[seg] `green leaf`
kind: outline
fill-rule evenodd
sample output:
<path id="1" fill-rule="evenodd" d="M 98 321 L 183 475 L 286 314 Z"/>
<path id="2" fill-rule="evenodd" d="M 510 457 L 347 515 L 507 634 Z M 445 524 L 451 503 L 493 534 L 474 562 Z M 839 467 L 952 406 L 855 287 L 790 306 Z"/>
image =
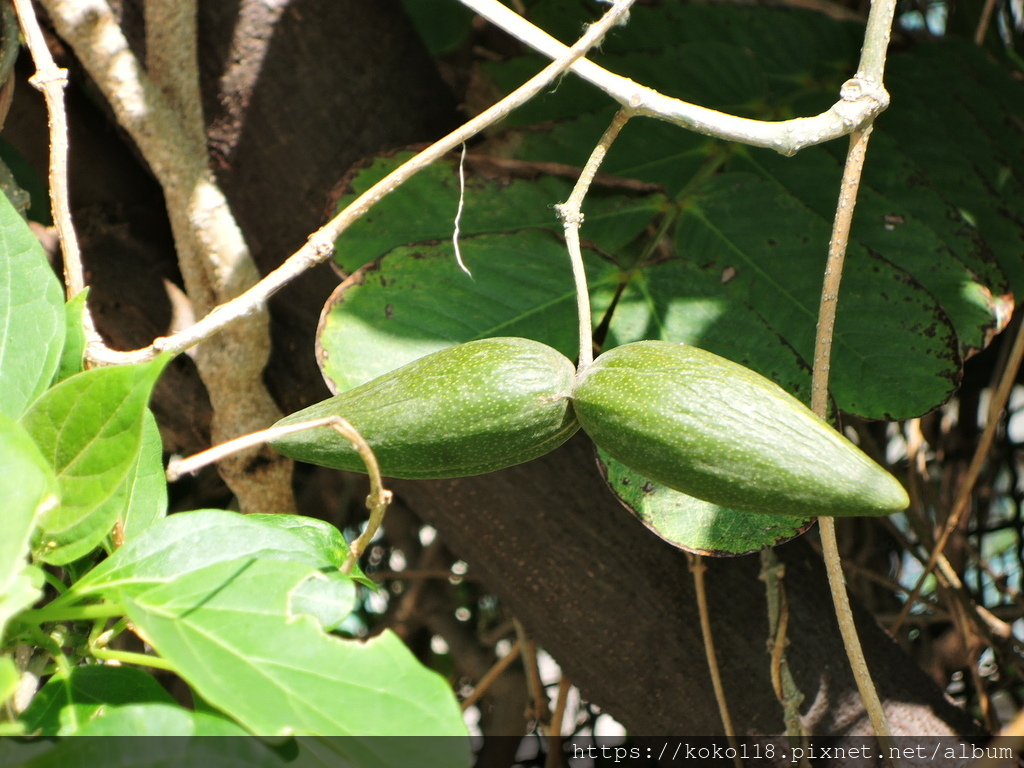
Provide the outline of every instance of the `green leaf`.
<path id="1" fill-rule="evenodd" d="M 184 575 L 135 596 L 123 595 L 129 617 L 153 646 L 210 703 L 255 733 L 266 735 L 351 735 L 352 751 L 363 756 L 355 763 L 376 768 L 407 766 L 376 752 L 387 747 L 385 741 L 361 738 L 390 735 L 466 735 L 460 711 L 445 681 L 421 666 L 397 637 L 389 632 L 365 642 L 348 641 L 324 634 L 311 616 L 289 616 L 289 595 L 315 571 L 307 565 L 290 561 L 245 559 L 219 563 Z M 418 765 L 456 766 L 468 764 L 468 741 L 446 739 L 446 759 L 418 761 Z"/>
<path id="2" fill-rule="evenodd" d="M 105 709 L 81 728 L 74 736 L 81 737 L 92 737 L 143 736 L 151 738 L 156 737 L 212 736 L 226 736 L 245 737 L 249 735 L 245 730 L 226 718 L 206 713 L 191 712 L 174 703 L 146 703 L 110 707 Z"/>
<path id="3" fill-rule="evenodd" d="M 792 198 L 778 195 L 776 186 L 749 174 L 724 174 L 704 185 L 681 218 L 676 250 L 704 267 L 730 276 L 721 291 L 752 308 L 805 359 L 812 359 L 824 261 L 831 227 Z M 931 295 L 899 269 L 853 242 L 847 252 L 833 346 L 831 388 L 840 409 L 869 418 L 892 419 L 914 417 L 947 400 L 959 382 L 961 362 L 957 340 L 946 313 Z"/>
<path id="4" fill-rule="evenodd" d="M 113 707 L 89 723 L 83 735 L 56 740 L 36 740 L 31 742 L 7 740 L 0 742 L 0 765 L 23 768 L 202 768 L 348 768 L 353 764 L 344 759 L 347 740 L 316 739 L 288 740 L 271 744 L 253 737 L 234 723 L 216 714 L 189 711 L 171 704 L 147 703 Z M 424 739 L 416 740 L 418 748 L 429 750 L 434 743 L 444 739 Z M 405 766 L 416 766 L 418 754 L 410 749 Z M 110 736 L 146 736 L 142 738 L 114 738 Z M 236 738 L 201 738 L 209 736 L 227 736 Z M 412 740 L 389 739 L 396 742 Z"/>
<path id="5" fill-rule="evenodd" d="M 938 301 L 956 332 L 961 354 L 966 357 L 985 347 L 992 336 L 1003 328 L 1013 310 L 1005 276 L 993 264 L 985 262 L 976 241 L 959 238 L 951 242 L 942 238 L 949 222 L 957 220 L 956 212 L 940 198 L 919 193 L 908 200 L 924 198 L 929 204 L 918 209 L 923 218 L 919 219 L 904 194 L 905 180 L 894 186 L 892 176 L 883 171 L 895 167 L 902 173 L 908 172 L 907 161 L 900 163 L 897 146 L 884 140 L 872 143 L 870 169 L 859 190 L 851 240 L 874 253 L 884 254 L 886 260 L 915 278 Z M 815 146 L 790 159 L 768 151 L 751 152 L 748 157 L 761 174 L 772 179 L 830 226 L 835 211 L 834 191 L 839 186 L 844 158 Z M 876 178 L 884 187 L 875 187 Z"/>
<path id="6" fill-rule="evenodd" d="M 687 259 L 671 259 L 634 272 L 616 307 L 605 346 L 609 348 L 644 339 L 656 339 L 696 346 L 737 362 L 774 381 L 808 405 L 810 401 L 810 364 L 800 356 L 741 298 L 722 290 L 723 281 L 728 281 L 730 275 L 714 265 L 702 265 Z"/>
<path id="7" fill-rule="evenodd" d="M 988 243 L 1018 295 L 1024 288 L 1024 259 L 1021 255 L 1024 201 L 1024 159 L 1021 155 L 1018 124 L 1024 112 L 1024 88 L 968 44 L 952 41 L 942 46 L 918 46 L 911 55 L 890 58 L 886 79 L 894 105 L 880 122 L 885 131 L 894 135 L 902 150 L 923 169 L 912 182 L 931 185 L 965 214 Z M 1004 101 L 1001 105 L 992 94 L 1002 94 Z"/>
<path id="8" fill-rule="evenodd" d="M 474 273 L 470 278 L 458 268 L 447 244 L 398 247 L 378 263 L 358 272 L 335 291 L 325 308 L 319 333 L 320 361 L 324 374 L 340 393 L 430 353 L 471 340 L 499 336 L 526 336 L 550 345 L 573 360 L 578 354 L 575 289 L 565 246 L 549 233 L 528 229 L 511 235 L 485 235 L 463 239 L 463 257 Z M 598 288 L 594 303 L 598 312 L 608 304 L 618 282 L 618 269 L 589 251 L 586 256 L 589 279 Z"/>
<path id="9" fill-rule="evenodd" d="M 79 732 L 91 720 L 101 715 L 110 707 L 132 704 L 152 703 L 175 704 L 174 700 L 152 676 L 137 668 L 124 666 L 91 665 L 72 667 L 68 676 L 58 672 L 40 689 L 21 717 L 28 732 L 44 736 L 72 735 Z"/>
<path id="10" fill-rule="evenodd" d="M 61 504 L 41 517 L 38 525 L 42 533 L 36 555 L 47 562 L 61 564 L 82 556 L 96 546 L 108 532 L 123 509 L 129 491 L 123 481 L 136 460 L 142 439 L 143 421 L 151 391 L 168 359 L 162 358 L 147 364 L 93 369 L 78 374 L 54 386 L 34 403 L 20 420 L 56 473 L 61 493 Z"/>
<path id="11" fill-rule="evenodd" d="M 814 518 L 803 519 L 785 515 L 757 514 L 738 511 L 703 501 L 675 491 L 638 474 L 613 459 L 598 447 L 598 465 L 610 489 L 619 501 L 660 538 L 681 549 L 697 554 L 714 557 L 743 555 L 781 544 L 804 533 L 814 523 Z"/>
<path id="12" fill-rule="evenodd" d="M 143 531 L 82 577 L 69 591 L 80 597 L 100 593 L 114 596 L 119 588 L 136 595 L 158 583 L 171 582 L 176 578 L 221 562 L 247 558 L 290 560 L 305 564 L 315 569 L 338 567 L 337 540 L 324 535 L 314 536 L 307 531 L 297 531 L 268 518 L 289 517 L 282 515 L 242 515 L 221 510 L 201 510 L 171 515 Z M 315 529 L 318 525 L 312 522 L 309 527 Z"/>
<path id="13" fill-rule="evenodd" d="M 0 413 L 15 419 L 21 416 L 27 406 L 47 388 L 57 368 L 64 340 L 65 326 L 61 285 L 49 264 L 41 246 L 24 221 L 5 196 L 0 195 Z"/>
<path id="14" fill-rule="evenodd" d="M 26 572 L 28 554 L 37 519 L 48 510 L 56 506 L 59 500 L 57 480 L 53 472 L 24 428 L 0 413 L 0 498 L 3 502 L 0 512 L 3 534 L 0 538 L 0 641 L 2 641 L 7 622 L 16 614 L 32 605 L 41 596 L 36 577 Z"/>
<path id="15" fill-rule="evenodd" d="M 0 706 L 4 706 L 6 703 L 16 692 L 20 682 L 21 674 L 13 659 L 7 656 L 2 656 L 0 659 Z"/>
<path id="16" fill-rule="evenodd" d="M 128 485 L 128 500 L 122 515 L 124 541 L 130 541 L 166 516 L 168 499 L 167 486 L 163 463 L 163 446 L 158 426 L 152 413 L 147 407 L 143 421 L 142 440 L 135 465 L 130 469 L 125 481 Z"/>
<path id="17" fill-rule="evenodd" d="M 57 372 L 54 378 L 54 384 L 84 370 L 84 359 L 87 342 L 85 334 L 84 316 L 87 309 L 87 298 L 90 289 L 86 288 L 71 299 L 65 305 L 65 322 L 66 326 L 65 337 Z"/>
<path id="18" fill-rule="evenodd" d="M 338 571 L 313 571 L 305 581 L 301 582 L 289 596 L 288 612 L 290 616 L 308 615 L 315 619 L 323 631 L 329 632 L 338 628 L 353 610 L 356 598 L 354 582 L 349 576 Z"/>
<path id="19" fill-rule="evenodd" d="M 32 749 L 27 743 L 9 744 L 0 756 L 0 765 L 16 765 L 20 768 L 96 768 L 204 768 L 211 765 L 220 768 L 283 768 L 290 763 L 288 759 L 222 716 L 189 711 L 176 704 L 151 702 L 107 707 L 73 736 L 52 742 L 41 740 L 33 743 L 45 747 Z M 229 736 L 237 738 L 188 738 L 186 737 Z M 146 737 L 142 738 L 115 738 L 111 737 Z"/>
<path id="20" fill-rule="evenodd" d="M 449 254 L 453 252 L 451 242 L 460 193 L 457 161 L 438 161 L 416 175 L 346 230 L 337 242 L 336 261 L 345 272 L 352 272 L 398 246 L 436 240 L 447 244 Z M 472 162 L 466 166 L 466 186 L 460 230 L 462 236 L 515 232 L 540 227 L 562 229 L 552 206 L 569 198 L 577 171 L 567 168 L 572 177 L 537 176 L 541 169 L 528 166 L 521 171 L 530 178 L 518 178 L 499 167 L 486 168 L 488 176 L 475 174 Z M 607 252 L 615 252 L 636 237 L 665 202 L 658 194 L 629 195 L 595 183 L 584 207 L 586 219 L 581 236 Z M 413 153 L 375 158 L 367 167 L 356 170 L 337 206 L 340 211 L 375 182 L 410 158 Z M 485 260 L 487 253 L 475 258 L 464 254 L 465 262 L 476 278 L 479 260 Z"/>
<path id="21" fill-rule="evenodd" d="M 472 30 L 473 14 L 469 9 L 456 2 L 438 2 L 434 0 L 402 0 L 402 4 L 415 26 L 431 54 L 437 56 L 445 53 L 459 46 Z"/>
<path id="22" fill-rule="evenodd" d="M 311 550 L 330 558 L 330 566 L 340 568 L 348 558 L 349 548 L 341 532 L 334 526 L 322 520 L 291 514 L 257 514 L 247 515 L 245 519 L 291 532 L 303 538 L 309 545 Z M 354 581 L 375 590 L 377 589 L 376 582 L 365 576 L 356 563 L 350 575 Z"/>

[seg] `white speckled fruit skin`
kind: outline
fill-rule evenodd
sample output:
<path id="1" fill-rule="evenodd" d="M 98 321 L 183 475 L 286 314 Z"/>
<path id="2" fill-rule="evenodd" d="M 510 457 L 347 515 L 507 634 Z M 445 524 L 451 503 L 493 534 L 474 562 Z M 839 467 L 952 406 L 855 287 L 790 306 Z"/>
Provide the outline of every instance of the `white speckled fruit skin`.
<path id="1" fill-rule="evenodd" d="M 571 398 L 579 423 L 592 440 L 614 458 L 639 473 L 690 496 L 741 511 L 807 516 L 882 516 L 906 509 L 910 499 L 898 481 L 809 409 L 771 381 L 742 366 L 696 347 L 659 341 L 643 341 L 617 347 L 599 356 L 591 366 L 579 373 Z"/>
<path id="2" fill-rule="evenodd" d="M 550 346 L 522 338 L 494 338 L 468 342 L 433 353 L 357 387 L 280 420 L 279 426 L 334 415 L 347 419 L 363 436 L 375 452 L 383 475 L 400 478 L 439 479 L 481 474 L 540 457 L 564 442 L 580 428 L 568 400 L 576 371 L 572 362 Z M 275 450 L 296 460 L 354 471 L 366 471 L 362 461 L 350 443 L 332 429 L 323 427 L 282 437 L 271 443 Z"/>

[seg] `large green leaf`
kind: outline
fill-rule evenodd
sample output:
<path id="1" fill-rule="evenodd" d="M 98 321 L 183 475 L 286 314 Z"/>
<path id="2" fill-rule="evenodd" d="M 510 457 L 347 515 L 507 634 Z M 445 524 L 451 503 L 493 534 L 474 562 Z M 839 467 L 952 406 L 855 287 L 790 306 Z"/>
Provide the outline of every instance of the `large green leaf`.
<path id="1" fill-rule="evenodd" d="M 427 354 L 474 339 L 498 336 L 525 336 L 545 342 L 572 359 L 579 353 L 574 284 L 565 247 L 550 231 L 526 230 L 509 235 L 485 235 L 464 238 L 461 251 L 474 272 L 472 278 L 459 270 L 448 244 L 401 246 L 339 286 L 325 308 L 319 333 L 320 363 L 325 375 L 340 393 Z M 618 281 L 618 270 L 608 261 L 588 252 L 587 263 L 590 279 L 598 290 L 597 311 L 607 305 Z"/>
<path id="2" fill-rule="evenodd" d="M 91 720 L 102 714 L 108 707 L 144 703 L 174 704 L 174 700 L 152 676 L 136 668 L 124 666 L 91 665 L 72 667 L 68 676 L 58 672 L 40 689 L 21 717 L 27 732 L 43 736 L 71 735 L 77 733 Z"/>
<path id="3" fill-rule="evenodd" d="M 340 550 L 340 533 L 337 538 L 324 535 L 320 521 L 309 521 L 315 533 L 302 532 L 296 522 L 307 519 L 290 516 L 245 516 L 222 510 L 200 510 L 172 515 L 147 528 L 80 579 L 70 590 L 77 597 L 103 592 L 112 597 L 121 589 L 134 594 L 214 564 L 245 558 L 292 560 L 316 569 L 339 568 L 347 552 Z M 284 525 L 268 518 L 291 517 L 291 525 Z"/>
<path id="4" fill-rule="evenodd" d="M 986 241 L 1018 294 L 1024 289 L 1024 169 L 1019 127 L 1024 109 L 1024 85 L 1016 82 L 972 46 L 954 41 L 942 46 L 920 46 L 910 55 L 891 58 L 887 82 L 894 104 L 880 119 L 881 128 L 895 137 L 901 148 L 922 170 L 910 180 L 913 185 L 931 185 L 961 210 Z"/>
<path id="5" fill-rule="evenodd" d="M 292 592 L 318 572 L 294 561 L 242 559 L 215 564 L 183 575 L 136 595 L 123 595 L 130 619 L 152 645 L 210 703 L 233 717 L 254 733 L 268 735 L 301 734 L 345 735 L 353 763 L 363 766 L 405 768 L 413 756 L 403 749 L 402 741 L 365 738 L 388 735 L 465 735 L 460 711 L 446 682 L 421 666 L 396 636 L 388 632 L 365 642 L 349 641 L 324 634 L 312 616 L 293 614 Z M 416 754 L 415 765 L 446 767 L 468 764 L 468 741 L 437 739 L 433 754 Z"/>
<path id="6" fill-rule="evenodd" d="M 840 323 L 831 385 L 840 407 L 869 417 L 906 416 L 922 413 L 946 399 L 960 377 L 961 357 L 975 353 L 1005 326 L 1013 305 L 1009 287 L 1024 283 L 1023 154 L 1019 126 L 1024 114 L 1024 88 L 972 46 L 952 41 L 918 48 L 891 57 L 887 78 L 893 105 L 877 122 L 855 220 L 848 271 L 840 295 Z M 724 305 L 747 305 L 747 326 L 757 338 L 760 323 L 808 359 L 827 242 L 846 140 L 784 158 L 766 151 L 740 149 L 654 121 L 638 118 L 625 127 L 601 170 L 659 184 L 679 198 L 682 212 L 673 256 L 721 273 Z M 862 28 L 807 12 L 692 4 L 663 4 L 633 8 L 629 25 L 610 34 L 595 61 L 667 93 L 678 93 L 678 68 L 657 65 L 667 56 L 683 61 L 690 46 L 715 46 L 699 79 L 706 92 L 688 94 L 704 104 L 736 104 L 731 110 L 770 120 L 816 113 L 833 103 L 841 83 L 854 72 Z M 571 79 L 515 116 L 515 124 L 539 123 L 506 139 L 518 147 L 520 160 L 581 164 L 614 111 L 596 91 Z M 574 38 L 588 11 L 574 0 L 532 4 L 532 17 L 564 39 Z M 753 83 L 751 78 L 729 78 L 752 62 L 769 86 L 763 100 L 729 93 L 737 81 Z M 539 65 L 517 60 L 487 67 L 499 86 L 509 89 Z M 775 186 L 758 189 L 751 183 L 731 194 L 714 172 L 750 170 Z M 721 260 L 734 246 L 747 269 Z M 722 313 L 721 319 L 743 338 L 743 324 Z M 786 263 L 785 274 L 769 272 Z"/>
<path id="7" fill-rule="evenodd" d="M 105 537 L 123 510 L 129 491 L 124 481 L 136 460 L 141 445 L 144 417 L 151 391 L 167 360 L 162 358 L 146 364 L 88 370 L 67 379 L 50 389 L 31 406 L 20 420 L 58 477 L 62 503 L 39 518 L 41 537 L 36 555 L 49 563 L 59 564 L 71 561 L 89 552 Z"/>
<path id="8" fill-rule="evenodd" d="M 460 193 L 458 162 L 450 159 L 437 162 L 423 170 L 387 197 L 386 204 L 378 205 L 348 228 L 337 241 L 336 262 L 346 272 L 351 272 L 400 245 L 442 240 L 453 253 L 452 239 Z M 470 162 L 465 169 L 464 208 L 459 226 L 462 236 L 496 233 L 508 233 L 535 228 L 562 228 L 552 206 L 569 198 L 578 171 L 563 165 L 564 176 L 541 175 L 545 167 L 528 165 L 507 170 L 500 165 L 483 166 Z M 605 183 L 596 182 L 584 208 L 586 219 L 582 236 L 603 250 L 613 253 L 638 235 L 664 203 L 664 197 L 649 190 L 642 194 L 626 194 L 611 181 Z M 408 160 L 413 154 L 406 152 L 373 159 L 366 167 L 353 171 L 337 206 L 340 210 L 379 179 Z M 477 264 L 471 256 L 463 255 L 468 268 L 476 276 Z"/>
<path id="9" fill-rule="evenodd" d="M 142 736 L 148 741 L 154 737 L 218 736 L 245 737 L 249 734 L 232 721 L 209 713 L 188 711 L 179 705 L 170 703 L 144 703 L 109 707 L 104 709 L 75 734 L 79 738 Z M 208 759 L 222 756 L 215 754 L 220 750 L 213 750 L 214 754 L 203 755 Z M 182 764 L 167 762 L 168 767 Z M 189 755 L 194 760 L 198 755 Z"/>
<path id="10" fill-rule="evenodd" d="M 965 357 L 985 347 L 992 336 L 1004 326 L 1013 310 L 1005 275 L 986 256 L 977 239 L 964 237 L 965 224 L 961 221 L 959 232 L 948 229 L 959 217 L 944 199 L 923 191 L 909 199 L 901 194 L 905 180 L 894 185 L 893 166 L 901 173 L 913 172 L 890 138 L 883 133 L 871 146 L 872 163 L 859 191 L 854 225 L 851 234 L 852 241 L 883 257 L 912 277 L 940 303 L 957 335 L 961 353 Z M 829 149 L 814 147 L 788 158 L 763 150 L 749 154 L 752 164 L 763 176 L 771 178 L 828 225 L 834 214 L 833 190 L 837 189 L 842 173 L 842 142 L 835 142 Z M 762 231 L 771 230 L 762 224 Z"/>
<path id="11" fill-rule="evenodd" d="M 825 255 L 831 230 L 828 224 L 791 197 L 778 195 L 775 185 L 749 174 L 726 174 L 704 185 L 680 220 L 677 249 L 681 257 L 730 276 L 721 290 L 750 306 L 805 359 L 812 359 Z M 847 252 L 832 357 L 831 387 L 840 409 L 875 418 L 908 418 L 947 400 L 958 383 L 961 364 L 956 336 L 944 311 L 931 294 L 889 263 L 853 242 Z"/>
<path id="12" fill-rule="evenodd" d="M 34 578 L 26 572 L 28 554 L 37 518 L 59 502 L 58 490 L 56 477 L 27 432 L 19 424 L 0 413 L 0 497 L 3 501 L 0 511 L 0 526 L 4 534 L 0 537 L 0 640 L 2 642 L 6 625 L 10 618 L 36 601 L 41 595 Z"/>
<path id="13" fill-rule="evenodd" d="M 12 418 L 19 418 L 28 405 L 47 388 L 57 368 L 63 345 L 65 330 L 62 289 L 38 241 L 6 197 L 0 193 L 0 413 Z"/>
<path id="14" fill-rule="evenodd" d="M 23 768 L 152 768 L 283 768 L 291 763 L 287 755 L 276 753 L 273 747 L 249 736 L 245 730 L 220 715 L 189 711 L 174 703 L 148 702 L 107 706 L 70 738 L 8 744 L 6 750 L 0 750 L 0 765 Z"/>

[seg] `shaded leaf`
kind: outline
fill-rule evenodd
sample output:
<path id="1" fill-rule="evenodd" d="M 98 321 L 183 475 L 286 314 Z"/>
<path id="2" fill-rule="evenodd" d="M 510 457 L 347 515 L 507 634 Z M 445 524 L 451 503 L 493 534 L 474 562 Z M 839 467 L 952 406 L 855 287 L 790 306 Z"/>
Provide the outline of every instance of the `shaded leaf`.
<path id="1" fill-rule="evenodd" d="M 90 665 L 72 667 L 68 676 L 58 672 L 43 685 L 21 717 L 28 732 L 44 736 L 70 735 L 77 733 L 91 720 L 99 716 L 110 707 L 129 704 L 152 703 L 175 704 L 174 700 L 156 680 L 153 676 L 137 668 L 125 666 Z"/>
<path id="2" fill-rule="evenodd" d="M 325 308 L 319 331 L 321 369 L 340 393 L 430 353 L 471 340 L 500 336 L 523 336 L 544 342 L 574 360 L 578 352 L 575 290 L 567 253 L 561 241 L 545 231 L 527 230 L 510 235 L 486 235 L 465 238 L 461 250 L 474 275 L 466 276 L 457 266 L 448 245 L 422 245 L 397 248 L 378 262 L 355 274 L 335 291 Z M 596 310 L 606 306 L 618 282 L 618 272 L 612 264 L 590 253 L 586 256 L 589 279 L 597 287 Z"/>
<path id="3" fill-rule="evenodd" d="M 902 199 L 891 199 L 873 188 L 873 173 L 862 184 L 859 191 L 851 241 L 885 257 L 894 266 L 908 273 L 935 298 L 947 315 L 957 335 L 962 356 L 967 356 L 983 348 L 1008 322 L 1013 306 L 1005 276 L 995 266 L 980 259 L 976 243 L 956 243 L 972 249 L 961 253 L 952 252 L 942 237 L 929 226 L 930 222 L 949 221 L 952 212 L 942 199 L 933 199 L 922 213 L 927 219 L 918 219 Z M 763 175 L 773 179 L 830 226 L 836 204 L 830 199 L 841 178 L 843 159 L 818 148 L 810 148 L 791 158 L 784 158 L 775 153 L 763 151 L 752 155 L 753 162 Z M 872 168 L 891 161 L 891 152 L 879 156 L 872 143 Z M 986 282 L 977 281 L 979 272 Z"/>
<path id="4" fill-rule="evenodd" d="M 814 518 L 802 519 L 791 516 L 747 513 L 715 505 L 675 491 L 638 474 L 611 458 L 602 450 L 597 448 L 598 465 L 610 489 L 619 501 L 660 538 L 681 549 L 697 554 L 714 557 L 743 555 L 783 543 L 804 533 L 814 523 Z"/>

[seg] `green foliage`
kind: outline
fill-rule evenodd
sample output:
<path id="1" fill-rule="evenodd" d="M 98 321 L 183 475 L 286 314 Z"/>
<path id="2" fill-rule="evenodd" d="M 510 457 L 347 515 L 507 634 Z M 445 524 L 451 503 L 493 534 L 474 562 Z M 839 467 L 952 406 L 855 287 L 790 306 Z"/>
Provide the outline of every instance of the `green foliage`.
<path id="1" fill-rule="evenodd" d="M 47 262 L 41 246 L 4 195 L 0 195 L 0 275 L 0 412 L 11 418 L 19 418 L 27 406 L 47 388 L 57 369 L 63 347 L 65 328 L 61 285 Z"/>
<path id="2" fill-rule="evenodd" d="M 983 348 L 1008 320 L 1021 280 L 1023 223 L 1017 213 L 1024 167 L 1019 138 L 1024 89 L 974 47 L 948 40 L 892 55 L 886 71 L 893 104 L 876 122 L 844 273 L 831 365 L 830 392 L 837 408 L 865 418 L 900 419 L 924 414 L 949 398 L 959 383 L 963 359 Z M 806 149 L 791 158 L 716 141 L 655 120 L 636 118 L 625 127 L 600 169 L 619 179 L 595 184 L 585 203 L 584 243 L 597 339 L 607 349 L 647 338 L 696 345 L 755 370 L 807 403 L 821 280 L 845 149 L 843 141 Z M 602 93 L 570 75 L 506 119 L 500 147 L 515 148 L 516 162 L 500 170 L 467 162 L 462 251 L 473 278 L 457 270 L 449 241 L 459 193 L 457 160 L 440 163 L 390 196 L 338 240 L 337 264 L 351 275 L 324 310 L 319 355 L 325 374 L 342 391 L 442 348 L 489 335 L 523 334 L 573 356 L 576 341 L 569 333 L 571 282 L 562 247 L 544 245 L 543 229 L 556 241 L 562 230 L 549 209 L 569 195 L 564 166 L 582 166 L 616 109 Z M 668 3 L 633 8 L 628 26 L 614 29 L 591 59 L 613 71 L 674 96 L 749 117 L 773 121 L 827 110 L 855 68 L 864 29 L 810 12 L 749 7 Z M 744 553 L 801 531 L 802 522 L 754 519 L 660 488 L 646 478 L 611 462 L 604 465 L 620 498 L 663 536 L 694 551 Z M 531 20 L 570 43 L 595 10 L 582 0 L 549 0 L 528 4 Z M 545 65 L 542 59 L 528 56 L 483 66 L 498 89 L 509 91 Z M 381 157 L 354 174 L 339 207 L 403 161 L 403 157 Z M 509 307 L 524 284 L 532 295 L 528 303 Z M 955 126 L 950 121 L 950 93 L 956 100 Z"/>
<path id="3" fill-rule="evenodd" d="M 60 287 L 35 239 L 13 208 L 0 197 L 0 322 L 0 392 L 0 492 L 4 535 L 0 539 L 0 698 L 6 703 L 0 733 L 55 736 L 354 735 L 466 734 L 461 714 L 446 680 L 422 667 L 396 636 L 386 633 L 366 643 L 333 635 L 355 606 L 357 585 L 374 586 L 356 567 L 350 577 L 339 570 L 349 551 L 340 531 L 324 522 L 295 516 L 241 515 L 217 509 L 168 515 L 160 433 L 146 403 L 167 359 L 144 364 L 84 370 L 83 294 L 62 307 Z M 75 745 L 4 742 L 0 764 L 44 766 L 137 764 L 158 742 L 97 739 Z M 326 745 L 354 766 L 406 766 L 408 755 L 373 738 Z M 35 661 L 44 660 L 46 681 L 25 711 L 11 721 L 15 694 L 29 673 L 12 653 L 17 645 L 35 647 Z M 441 768 L 468 764 L 468 741 L 448 738 L 416 763 Z M 147 667 L 170 669 L 193 687 L 196 711 L 184 708 L 164 691 Z M 223 752 L 247 765 L 285 765 L 283 756 L 249 738 Z M 129 622 L 158 655 L 125 651 L 119 637 Z M 52 586 L 50 602 L 33 608 L 44 596 L 44 579 Z M 168 766 L 183 754 L 178 746 L 167 753 Z"/>

